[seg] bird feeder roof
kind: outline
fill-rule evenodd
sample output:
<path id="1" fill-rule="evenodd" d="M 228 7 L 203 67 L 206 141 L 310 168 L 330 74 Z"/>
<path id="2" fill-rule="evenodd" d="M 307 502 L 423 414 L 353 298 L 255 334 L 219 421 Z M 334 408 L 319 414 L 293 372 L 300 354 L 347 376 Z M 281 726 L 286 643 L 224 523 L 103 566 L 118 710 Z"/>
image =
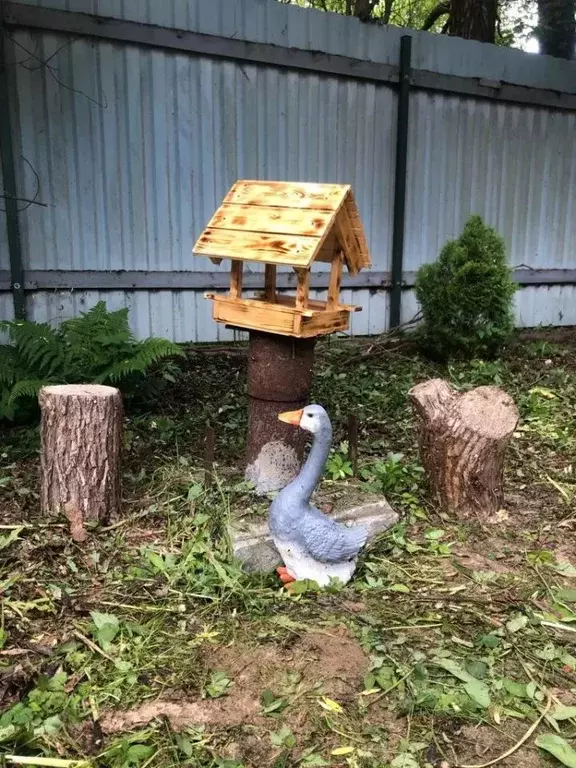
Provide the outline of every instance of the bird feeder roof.
<path id="1" fill-rule="evenodd" d="M 217 264 L 225 257 L 235 260 L 309 269 L 314 261 L 331 261 L 337 250 L 342 250 L 347 269 L 353 274 L 371 265 L 364 231 L 350 185 L 264 181 L 239 181 L 234 184 L 193 248 L 194 253 L 208 257 Z"/>

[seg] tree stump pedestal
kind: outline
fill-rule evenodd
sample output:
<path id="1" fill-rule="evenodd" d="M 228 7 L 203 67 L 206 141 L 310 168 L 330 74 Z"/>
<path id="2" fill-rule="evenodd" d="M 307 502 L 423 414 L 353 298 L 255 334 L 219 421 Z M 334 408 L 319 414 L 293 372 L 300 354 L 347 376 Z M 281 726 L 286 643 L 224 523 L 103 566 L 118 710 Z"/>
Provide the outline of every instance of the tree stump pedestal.
<path id="1" fill-rule="evenodd" d="M 123 436 L 123 407 L 120 392 L 112 387 L 96 385 L 59 385 L 45 387 L 40 391 L 39 400 L 41 411 L 41 508 L 45 514 L 64 514 L 70 522 L 71 534 L 75 541 L 83 541 L 86 537 L 85 523 L 90 520 L 105 523 L 120 511 L 120 458 Z"/>
<path id="2" fill-rule="evenodd" d="M 517 425 L 519 414 L 515 404 L 508 394 L 496 387 L 482 386 L 461 394 L 445 380 L 434 379 L 415 386 L 408 394 L 418 421 L 421 460 L 429 481 L 433 495 L 440 506 L 461 518 L 485 520 L 502 507 L 504 461 L 507 444 Z"/>
<path id="3" fill-rule="evenodd" d="M 301 339 L 261 332 L 250 331 L 248 374 L 249 412 L 245 478 L 254 483 L 256 491 L 262 494 L 281 489 L 298 474 L 302 463 L 306 439 L 305 433 L 278 420 L 278 413 L 302 408 L 307 404 L 313 374 L 315 338 Z"/>

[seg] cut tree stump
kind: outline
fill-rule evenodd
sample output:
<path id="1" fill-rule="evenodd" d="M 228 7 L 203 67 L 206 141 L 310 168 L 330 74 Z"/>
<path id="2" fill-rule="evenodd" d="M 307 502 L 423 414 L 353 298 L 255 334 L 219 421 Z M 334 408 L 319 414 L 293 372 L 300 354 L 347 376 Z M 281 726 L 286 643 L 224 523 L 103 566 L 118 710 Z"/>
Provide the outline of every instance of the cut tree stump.
<path id="1" fill-rule="evenodd" d="M 120 393 L 116 388 L 98 385 L 57 385 L 42 388 L 39 394 L 41 413 L 41 509 L 46 514 L 64 514 L 70 522 L 71 535 L 77 542 L 86 539 L 85 523 L 90 520 L 105 523 L 120 511 L 120 459 L 123 436 L 123 406 Z"/>
<path id="2" fill-rule="evenodd" d="M 461 394 L 443 379 L 433 379 L 415 386 L 408 394 L 418 420 L 421 460 L 436 500 L 442 507 L 465 519 L 475 518 L 485 520 L 500 509 L 503 503 L 503 478 L 505 450 L 518 422 L 519 414 L 515 404 L 509 395 L 497 387 L 483 386 Z"/>

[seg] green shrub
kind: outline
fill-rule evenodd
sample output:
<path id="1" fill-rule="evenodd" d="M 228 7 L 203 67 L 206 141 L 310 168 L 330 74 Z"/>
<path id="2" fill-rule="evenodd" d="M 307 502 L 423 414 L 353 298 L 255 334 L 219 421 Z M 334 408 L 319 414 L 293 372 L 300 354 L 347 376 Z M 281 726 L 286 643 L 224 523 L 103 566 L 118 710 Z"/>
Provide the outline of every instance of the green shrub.
<path id="1" fill-rule="evenodd" d="M 421 336 L 425 350 L 436 359 L 487 357 L 493 356 L 507 340 L 513 329 L 513 297 L 516 287 L 512 281 L 507 263 L 504 241 L 492 228 L 485 225 L 480 216 L 471 216 L 466 224 L 463 233 L 457 240 L 445 243 L 437 262 L 424 265 L 418 270 L 416 281 L 416 295 L 422 309 L 423 321 Z"/>
<path id="2" fill-rule="evenodd" d="M 0 419 L 22 420 L 35 409 L 37 396 L 41 387 L 49 384 L 78 383 L 103 383 L 124 384 L 123 389 L 137 378 L 141 378 L 152 364 L 165 357 L 183 354 L 178 346 L 165 339 L 153 338 L 137 341 L 130 330 L 127 309 L 109 312 L 104 302 L 99 302 L 92 309 L 76 318 L 64 321 L 55 329 L 47 324 L 27 321 L 0 321 L 0 331 L 7 331 L 10 343 L 0 346 Z"/>

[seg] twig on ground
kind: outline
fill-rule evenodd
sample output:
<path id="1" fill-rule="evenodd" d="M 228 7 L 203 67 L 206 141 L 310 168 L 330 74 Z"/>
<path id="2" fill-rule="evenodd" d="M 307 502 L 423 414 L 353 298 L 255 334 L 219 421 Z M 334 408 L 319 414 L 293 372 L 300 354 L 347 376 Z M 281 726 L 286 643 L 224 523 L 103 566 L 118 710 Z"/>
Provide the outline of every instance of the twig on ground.
<path id="1" fill-rule="evenodd" d="M 72 633 L 75 637 L 85 644 L 88 648 L 102 656 L 113 663 L 116 661 L 109 655 L 105 652 L 97 645 L 79 631 L 75 629 Z"/>
<path id="2" fill-rule="evenodd" d="M 118 528 L 136 521 L 151 514 L 150 509 L 146 509 L 139 513 L 132 515 L 117 522 L 99 529 L 101 533 L 102 532 L 107 532 Z"/>
<path id="3" fill-rule="evenodd" d="M 373 339 L 366 342 L 363 346 L 367 347 L 364 351 L 357 355 L 348 358 L 343 364 L 348 365 L 361 359 L 368 357 L 375 350 L 388 345 L 391 340 L 410 327 L 417 324 L 421 318 L 421 312 L 419 312 L 408 321 L 380 335 L 377 340 Z"/>
<path id="4" fill-rule="evenodd" d="M 9 763 L 17 765 L 42 766 L 49 768 L 89 768 L 90 763 L 83 760 L 69 760 L 65 759 L 30 756 L 5 755 L 4 759 Z"/>
<path id="5" fill-rule="evenodd" d="M 543 621 L 540 622 L 542 626 L 549 627 L 556 630 L 568 632 L 572 633 L 576 633 L 576 628 L 572 627 L 568 625 L 562 624 L 555 622 L 547 621 Z"/>
<path id="6" fill-rule="evenodd" d="M 549 711 L 552 703 L 552 698 L 549 696 L 545 707 L 538 718 L 518 741 L 508 750 L 496 758 L 481 764 L 458 764 L 455 768 L 487 768 L 498 763 L 514 754 L 528 739 L 533 734 Z"/>
<path id="7" fill-rule="evenodd" d="M 414 666 L 404 675 L 400 678 L 393 684 L 374 698 L 367 702 L 366 707 L 368 708 L 381 699 L 397 687 L 411 676 L 414 670 Z"/>

